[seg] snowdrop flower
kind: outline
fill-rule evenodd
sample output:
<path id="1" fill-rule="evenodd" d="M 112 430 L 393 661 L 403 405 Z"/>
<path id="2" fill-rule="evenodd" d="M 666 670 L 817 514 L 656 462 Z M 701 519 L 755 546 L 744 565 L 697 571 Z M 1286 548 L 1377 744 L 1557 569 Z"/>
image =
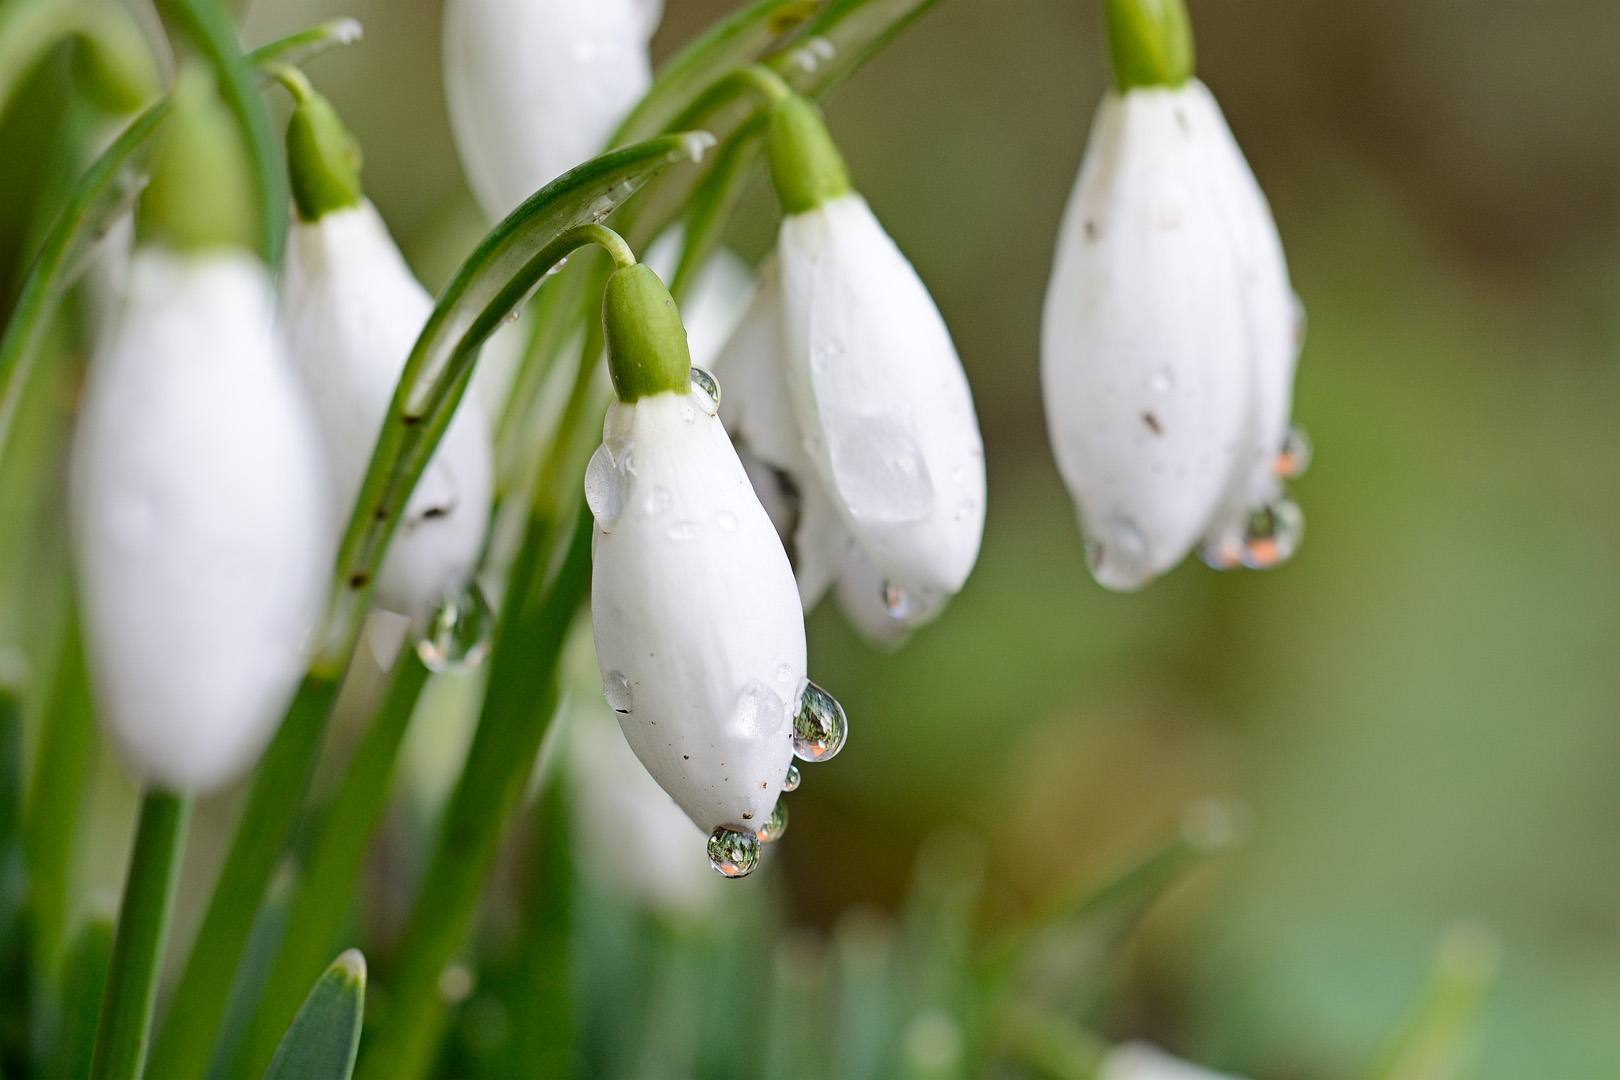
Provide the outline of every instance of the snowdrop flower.
<path id="1" fill-rule="evenodd" d="M 448 0 L 445 11 L 444 57 L 447 98 L 458 151 L 475 195 L 491 220 L 500 220 L 555 177 L 599 153 L 616 127 L 652 84 L 648 44 L 662 14 L 662 0 Z"/>
<path id="2" fill-rule="evenodd" d="M 1114 1047 L 1105 1058 L 1098 1072 L 1098 1080 L 1234 1080 L 1234 1078 L 1209 1071 L 1182 1061 L 1145 1042 L 1131 1042 Z"/>
<path id="3" fill-rule="evenodd" d="M 305 645 L 320 613 L 332 554 L 318 432 L 275 329 L 274 293 L 266 267 L 245 249 L 251 231 L 246 170 L 231 122 L 201 74 L 188 70 L 183 75 L 140 213 L 140 242 L 133 256 L 122 309 L 96 351 L 75 441 L 73 466 L 74 532 L 84 626 L 101 716 L 128 763 L 149 783 L 169 791 L 204 792 L 224 786 L 247 769 L 270 736 L 305 667 Z"/>
<path id="4" fill-rule="evenodd" d="M 433 301 L 410 272 L 376 209 L 363 197 L 347 133 L 328 103 L 304 84 L 288 133 L 288 160 L 299 217 L 290 233 L 281 300 L 290 349 L 316 406 L 330 461 L 335 522 L 346 522 L 354 506 L 398 380 L 414 342 L 433 309 Z M 377 581 L 378 605 L 420 619 L 445 596 L 458 594 L 471 577 L 481 551 L 493 500 L 493 450 L 488 418 L 476 401 L 464 399 L 408 504 Z"/>
<path id="5" fill-rule="evenodd" d="M 1048 425 L 1060 470 L 1078 505 L 1094 576 L 1112 590 L 1139 589 L 1199 547 L 1210 565 L 1268 567 L 1288 559 L 1301 538 L 1303 520 L 1282 485 L 1304 467 L 1304 442 L 1289 426 L 1294 372 L 1302 323 L 1271 213 L 1211 94 L 1192 74 L 1191 38 L 1181 0 L 1110 0 L 1107 7 L 1117 89 L 1101 103 L 1079 179 L 1065 214 L 1045 310 L 1042 369 Z"/>
<path id="6" fill-rule="evenodd" d="M 709 838 L 709 853 L 716 868 L 730 877 L 748 873 L 757 862 L 760 836 L 775 838 L 779 798 L 795 754 L 812 759 L 830 758 L 843 743 L 843 715 L 835 702 L 807 680 L 804 625 L 793 573 L 780 542 L 717 415 L 718 392 L 706 374 L 691 370 L 685 332 L 667 291 L 652 270 L 639 264 L 615 272 L 604 295 L 604 328 L 617 400 L 608 411 L 603 440 L 587 471 L 586 494 L 595 521 L 592 605 L 595 642 L 605 695 L 638 759 Z"/>
<path id="7" fill-rule="evenodd" d="M 814 104 L 792 95 L 772 106 L 768 145 L 773 179 L 785 211 L 778 248 L 781 370 L 805 457 L 848 534 L 880 576 L 874 593 L 894 617 L 909 626 L 939 610 L 965 583 L 979 552 L 987 501 L 983 448 L 968 384 L 945 324 L 924 286 L 858 194 Z"/>

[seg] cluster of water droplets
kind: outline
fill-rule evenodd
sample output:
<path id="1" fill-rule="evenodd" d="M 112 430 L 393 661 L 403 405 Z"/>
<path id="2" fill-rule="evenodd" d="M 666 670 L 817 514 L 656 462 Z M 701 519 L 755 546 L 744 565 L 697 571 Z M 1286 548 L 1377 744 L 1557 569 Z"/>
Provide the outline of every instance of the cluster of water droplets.
<path id="1" fill-rule="evenodd" d="M 448 594 L 431 616 L 416 646 L 418 657 L 429 670 L 437 674 L 460 673 L 476 668 L 487 656 L 493 636 L 496 619 L 494 611 L 477 582 L 472 580 L 458 593 Z"/>

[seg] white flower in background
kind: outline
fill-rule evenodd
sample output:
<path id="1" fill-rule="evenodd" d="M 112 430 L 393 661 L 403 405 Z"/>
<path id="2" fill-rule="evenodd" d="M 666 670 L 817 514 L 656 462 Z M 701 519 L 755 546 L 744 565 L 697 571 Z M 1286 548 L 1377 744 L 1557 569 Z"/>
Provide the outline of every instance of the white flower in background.
<path id="1" fill-rule="evenodd" d="M 245 250 L 251 226 L 246 168 L 234 128 L 206 77 L 183 68 L 140 210 L 141 242 L 132 259 L 123 304 L 93 358 L 73 451 L 74 534 L 83 625 L 100 715 L 128 763 L 151 785 L 182 792 L 215 790 L 245 773 L 273 731 L 305 668 L 305 651 L 325 599 L 332 552 L 319 433 L 275 328 L 275 294 L 265 265 Z"/>
<path id="2" fill-rule="evenodd" d="M 1235 1080 L 1225 1074 L 1219 1074 L 1182 1061 L 1145 1042 L 1131 1042 L 1114 1047 L 1106 1057 L 1097 1074 L 1097 1080 Z"/>
<path id="3" fill-rule="evenodd" d="M 1065 215 L 1045 309 L 1042 368 L 1048 426 L 1061 473 L 1078 504 L 1094 576 L 1109 589 L 1135 590 L 1177 565 L 1196 546 L 1215 567 L 1269 567 L 1289 558 L 1301 537 L 1303 518 L 1283 493 L 1283 481 L 1303 468 L 1303 438 L 1289 431 L 1293 378 L 1303 324 L 1277 232 L 1263 196 L 1208 89 L 1191 77 L 1190 37 L 1180 58 L 1145 71 L 1122 18 L 1109 11 L 1121 89 L 1108 95 L 1097 114 L 1083 167 Z M 1187 33 L 1179 2 L 1173 8 L 1165 33 Z"/>
<path id="4" fill-rule="evenodd" d="M 729 249 L 723 246 L 716 249 L 693 279 L 680 308 L 688 339 L 692 365 L 714 372 L 720 354 L 744 318 L 761 282 L 747 264 Z M 684 245 L 685 229 L 678 225 L 665 230 L 645 251 L 642 261 L 665 281 L 671 281 L 677 270 Z"/>
<path id="5" fill-rule="evenodd" d="M 288 244 L 282 303 L 290 348 L 316 406 L 329 453 L 336 521 L 347 521 L 365 475 L 399 377 L 416 338 L 432 310 L 433 300 L 414 279 L 371 203 L 363 202 L 293 226 Z M 493 451 L 487 416 L 468 395 L 462 403 L 408 503 L 378 578 L 376 600 L 383 607 L 418 618 L 446 595 L 458 592 L 472 574 L 482 547 L 493 499 Z"/>
<path id="6" fill-rule="evenodd" d="M 487 216 L 498 221 L 560 174 L 598 154 L 614 130 L 652 84 L 648 44 L 662 14 L 662 0 L 446 0 L 444 30 L 444 57 L 447 98 L 457 147 L 469 181 Z"/>
<path id="7" fill-rule="evenodd" d="M 289 176 L 299 215 L 289 234 L 281 303 L 291 352 L 313 399 L 325 438 L 333 481 L 334 519 L 340 526 L 350 518 L 405 361 L 433 308 L 433 300 L 414 278 L 374 206 L 362 196 L 354 141 L 327 102 L 294 74 L 287 81 L 297 101 L 287 134 Z M 421 620 L 444 597 L 458 595 L 470 579 L 480 554 L 493 501 L 493 449 L 488 418 L 470 393 L 465 396 L 407 504 L 377 580 L 378 605 Z"/>
<path id="8" fill-rule="evenodd" d="M 788 558 L 716 413 L 719 401 L 692 377 L 684 329 L 666 290 L 648 267 L 622 269 L 611 278 L 603 304 L 610 366 L 619 400 L 609 407 L 603 441 L 587 470 L 586 495 L 595 523 L 592 605 L 594 634 L 605 698 L 618 715 L 628 743 L 650 773 L 710 839 L 710 859 L 725 874 L 750 872 L 758 856 L 757 835 L 771 823 L 794 755 L 828 758 L 842 745 L 842 711 L 806 680 L 806 644 L 798 595 Z M 805 721 L 827 725 L 819 746 L 814 743 Z"/>
<path id="9" fill-rule="evenodd" d="M 903 628 L 913 628 L 935 615 L 964 584 L 978 556 L 987 504 L 983 449 L 969 386 L 945 324 L 923 284 L 849 183 L 847 172 L 814 105 L 790 96 L 773 108 L 769 143 L 773 179 L 786 212 L 778 240 L 779 310 L 774 313 L 756 301 L 753 354 L 764 354 L 768 320 L 779 317 L 779 363 L 799 441 L 797 453 L 820 485 L 809 497 L 778 421 L 750 425 L 744 417 L 750 447 L 770 464 L 794 477 L 805 512 L 799 525 L 818 534 L 823 555 L 800 550 L 801 566 L 820 558 L 838 565 L 831 577 L 844 573 L 835 541 L 816 516 L 816 497 L 824 495 L 867 562 L 879 572 L 872 594 Z M 807 600 L 823 586 L 818 572 L 807 583 Z"/>

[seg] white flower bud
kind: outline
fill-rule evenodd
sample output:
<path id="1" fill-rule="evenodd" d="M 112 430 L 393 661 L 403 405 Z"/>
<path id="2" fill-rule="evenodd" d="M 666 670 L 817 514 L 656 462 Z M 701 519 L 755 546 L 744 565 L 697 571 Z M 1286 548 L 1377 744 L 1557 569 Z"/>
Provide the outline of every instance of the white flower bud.
<path id="1" fill-rule="evenodd" d="M 803 620 L 793 574 L 778 537 L 705 393 L 664 391 L 610 406 L 603 440 L 587 471 L 587 499 L 595 520 L 592 608 L 596 649 L 607 701 L 616 711 L 628 742 L 649 772 L 706 834 L 723 827 L 751 835 L 769 821 L 794 753 L 792 715 L 806 683 L 806 649 Z"/>
<path id="2" fill-rule="evenodd" d="M 406 359 L 434 304 L 412 275 L 371 203 L 363 200 L 358 206 L 328 213 L 315 222 L 294 224 L 289 238 L 282 303 L 291 352 L 313 398 L 327 446 L 333 479 L 334 517 L 340 524 L 349 519 Z M 473 573 L 486 532 L 493 496 L 493 450 L 487 415 L 466 395 L 406 507 L 378 579 L 377 603 L 418 619 L 448 593 L 458 591 Z"/>
<path id="3" fill-rule="evenodd" d="M 1207 1070 L 1182 1061 L 1145 1042 L 1130 1042 L 1115 1047 L 1108 1054 L 1098 1072 L 1098 1080 L 1235 1080 L 1235 1078 Z"/>
<path id="4" fill-rule="evenodd" d="M 447 96 L 453 131 L 467 177 L 486 214 L 498 221 L 556 177 L 601 152 L 609 136 L 652 84 L 648 44 L 661 16 L 661 0 L 448 0 L 445 10 L 444 57 Z"/>
<path id="5" fill-rule="evenodd" d="M 214 250 L 184 256 L 146 247 L 132 258 L 125 302 L 92 365 L 74 451 L 74 517 L 80 596 L 100 715 L 131 766 L 152 784 L 170 790 L 207 792 L 229 783 L 249 767 L 272 733 L 305 668 L 305 649 L 321 611 L 333 555 L 319 433 L 274 329 L 274 293 L 264 266 L 245 254 Z"/>
<path id="6" fill-rule="evenodd" d="M 922 283 L 858 195 L 845 195 L 784 219 L 779 244 L 785 381 L 806 452 L 823 488 L 867 558 L 906 605 L 936 609 L 962 587 L 976 560 L 982 535 L 986 501 L 983 449 L 968 383 L 943 320 Z"/>
<path id="7" fill-rule="evenodd" d="M 1299 322 L 1280 243 L 1263 197 L 1208 90 L 1194 79 L 1179 88 L 1147 87 L 1107 96 L 1098 113 L 1083 167 L 1064 219 L 1045 310 L 1042 370 L 1048 425 L 1060 471 L 1078 504 L 1095 576 L 1107 588 L 1137 589 L 1178 564 L 1194 546 L 1207 542 L 1212 563 L 1268 565 L 1266 556 L 1243 550 L 1253 512 L 1281 504 L 1277 462 L 1287 436 Z M 1296 534 L 1273 545 L 1291 550 Z"/>

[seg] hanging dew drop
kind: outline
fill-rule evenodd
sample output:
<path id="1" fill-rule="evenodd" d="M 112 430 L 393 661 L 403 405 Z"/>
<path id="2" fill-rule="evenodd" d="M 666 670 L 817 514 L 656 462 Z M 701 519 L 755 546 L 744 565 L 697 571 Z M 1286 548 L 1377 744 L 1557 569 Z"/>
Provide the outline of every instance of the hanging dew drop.
<path id="1" fill-rule="evenodd" d="M 604 676 L 603 683 L 604 696 L 611 708 L 620 715 L 628 715 L 633 712 L 633 691 L 628 679 L 624 674 L 618 671 L 610 671 Z"/>
<path id="2" fill-rule="evenodd" d="M 753 872 L 758 864 L 761 846 L 759 838 L 753 834 L 723 826 L 712 834 L 707 843 L 707 850 L 711 864 L 718 873 L 728 878 L 741 878 Z"/>
<path id="3" fill-rule="evenodd" d="M 789 793 L 795 791 L 800 787 L 802 780 L 802 775 L 797 765 L 790 764 L 782 786 L 782 792 Z"/>
<path id="4" fill-rule="evenodd" d="M 1275 568 L 1290 560 L 1303 540 L 1305 525 L 1303 512 L 1292 499 L 1284 496 L 1252 513 L 1244 541 L 1241 559 L 1244 566 L 1250 569 L 1263 570 Z"/>
<path id="5" fill-rule="evenodd" d="M 892 582 L 884 581 L 880 587 L 880 598 L 889 616 L 898 621 L 908 620 L 918 613 L 918 605 L 915 598 L 904 588 Z"/>
<path id="6" fill-rule="evenodd" d="M 782 838 L 788 826 L 788 810 L 785 801 L 779 799 L 766 824 L 758 831 L 758 838 L 761 844 L 774 843 Z"/>
<path id="7" fill-rule="evenodd" d="M 492 607 L 475 580 L 458 594 L 447 596 L 429 620 L 424 634 L 417 644 L 417 653 L 424 665 L 432 672 L 439 674 L 461 673 L 476 668 L 487 655 L 494 630 L 495 616 Z"/>
<path id="8" fill-rule="evenodd" d="M 817 763 L 830 760 L 840 752 L 847 738 L 847 717 L 841 705 L 827 692 L 812 682 L 806 682 L 793 723 L 793 746 L 795 756 L 806 762 Z"/>
<path id="9" fill-rule="evenodd" d="M 1314 449 L 1308 434 L 1303 427 L 1295 425 L 1289 431 L 1275 464 L 1276 475 L 1285 480 L 1297 480 L 1307 472 L 1313 459 Z"/>
<path id="10" fill-rule="evenodd" d="M 722 390 L 716 377 L 707 370 L 695 366 L 691 368 L 690 379 L 691 386 L 705 402 L 703 408 L 707 415 L 712 416 L 716 415 L 721 402 Z"/>

